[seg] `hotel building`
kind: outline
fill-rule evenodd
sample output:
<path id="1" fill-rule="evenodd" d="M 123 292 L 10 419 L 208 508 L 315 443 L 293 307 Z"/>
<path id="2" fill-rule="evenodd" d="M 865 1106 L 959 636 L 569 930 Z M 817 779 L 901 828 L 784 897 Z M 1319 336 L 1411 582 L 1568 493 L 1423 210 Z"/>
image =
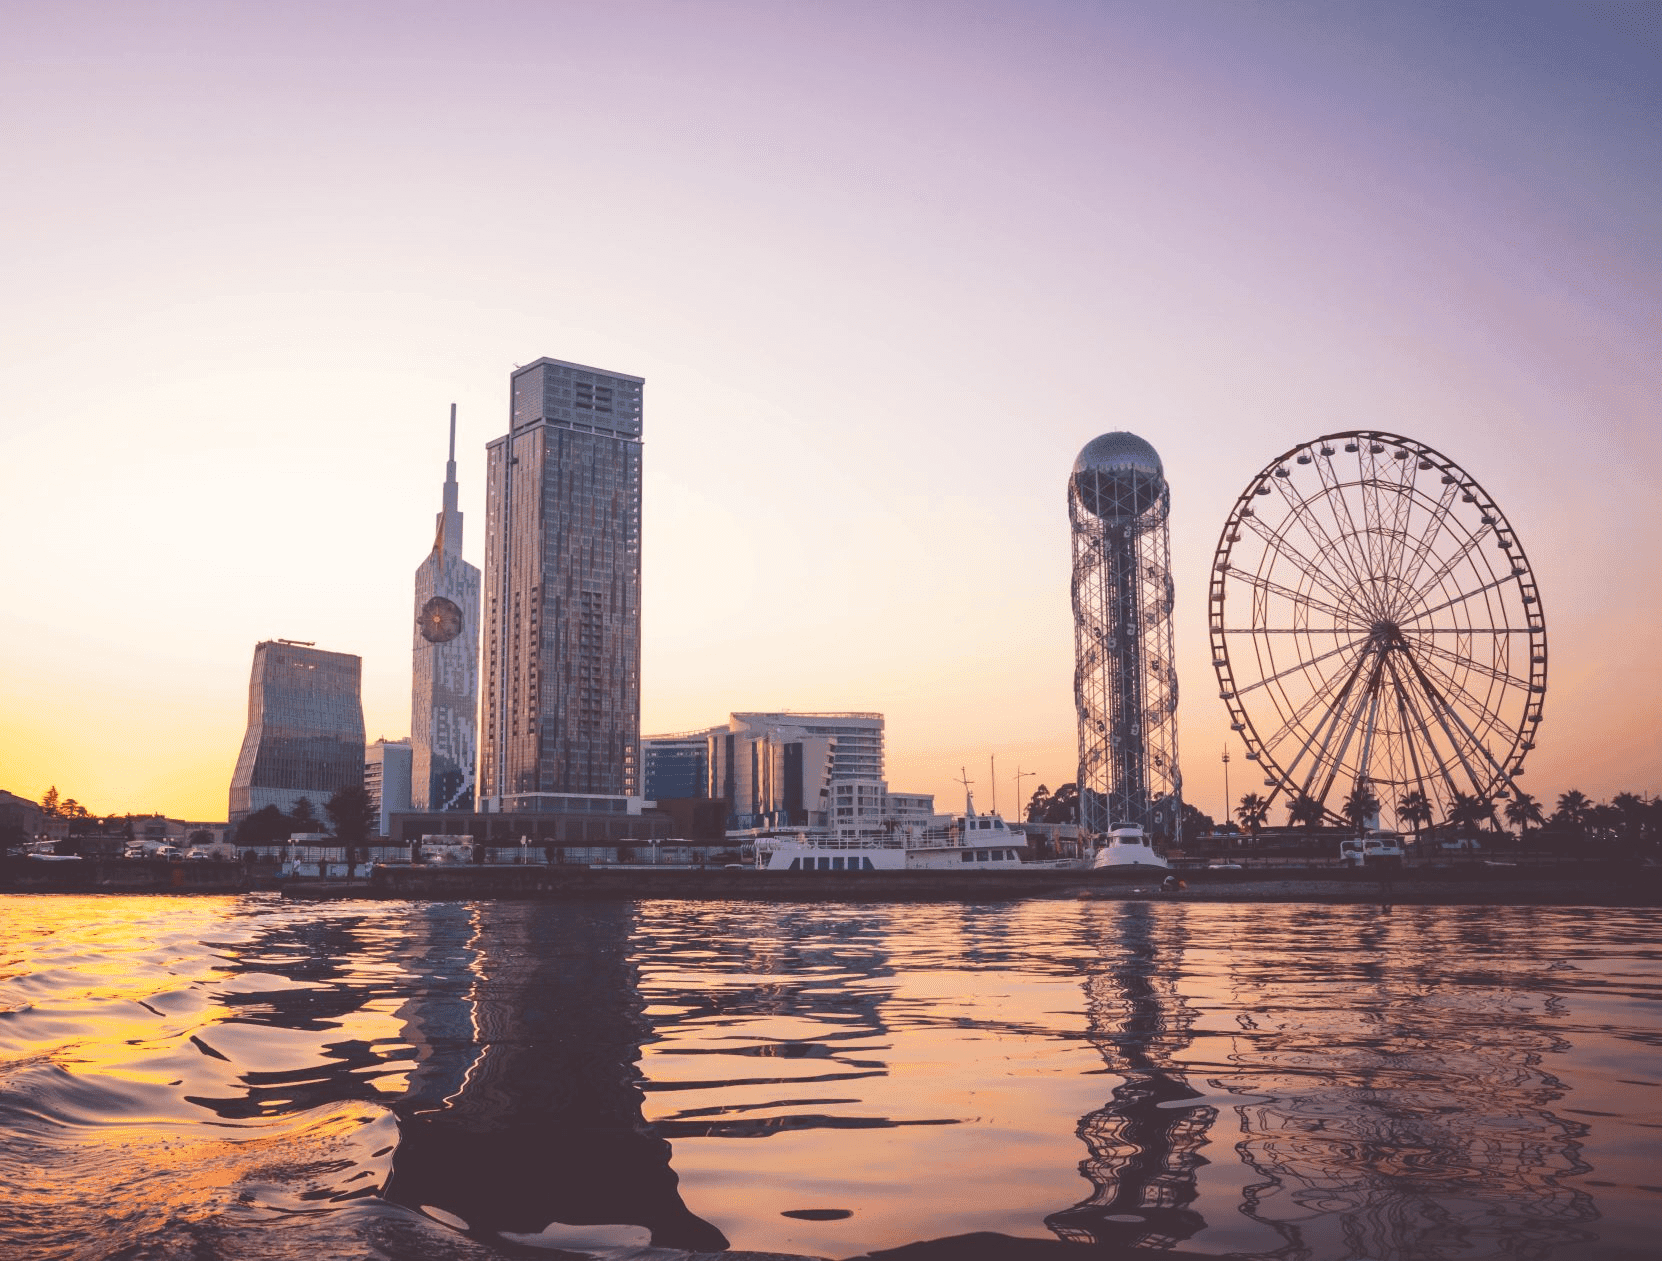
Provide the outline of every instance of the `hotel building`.
<path id="1" fill-rule="evenodd" d="M 572 798 L 639 798 L 642 401 L 643 379 L 544 357 L 511 373 L 510 432 L 488 444 L 480 794 L 484 810 L 551 813 L 575 808 Z"/>

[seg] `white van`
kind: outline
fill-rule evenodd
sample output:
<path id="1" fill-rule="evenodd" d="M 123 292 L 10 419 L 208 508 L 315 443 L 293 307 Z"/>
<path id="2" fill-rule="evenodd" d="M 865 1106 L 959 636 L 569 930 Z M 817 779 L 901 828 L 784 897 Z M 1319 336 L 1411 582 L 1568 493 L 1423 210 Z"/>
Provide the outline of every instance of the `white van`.
<path id="1" fill-rule="evenodd" d="M 1339 858 L 1349 865 L 1359 867 L 1367 865 L 1400 865 L 1404 856 L 1402 838 L 1399 834 L 1384 832 L 1370 832 L 1360 837 L 1348 838 L 1341 841 Z"/>

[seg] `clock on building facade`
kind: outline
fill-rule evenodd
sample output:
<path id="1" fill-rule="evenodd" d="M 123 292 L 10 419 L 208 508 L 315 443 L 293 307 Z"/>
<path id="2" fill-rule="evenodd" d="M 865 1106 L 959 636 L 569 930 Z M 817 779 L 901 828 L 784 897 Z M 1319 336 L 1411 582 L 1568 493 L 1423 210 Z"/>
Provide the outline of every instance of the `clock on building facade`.
<path id="1" fill-rule="evenodd" d="M 424 604 L 418 617 L 418 626 L 421 636 L 430 643 L 436 644 L 449 642 L 461 634 L 464 627 L 464 619 L 462 609 L 451 600 L 443 596 L 434 596 Z"/>

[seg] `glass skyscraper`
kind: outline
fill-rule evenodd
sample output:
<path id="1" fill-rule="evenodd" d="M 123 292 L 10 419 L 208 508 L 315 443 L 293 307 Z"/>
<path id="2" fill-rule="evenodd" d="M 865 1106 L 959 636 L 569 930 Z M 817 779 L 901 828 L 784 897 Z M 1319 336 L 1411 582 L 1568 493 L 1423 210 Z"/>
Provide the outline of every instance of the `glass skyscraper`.
<path id="1" fill-rule="evenodd" d="M 288 813 L 302 796 L 308 798 L 321 816 L 324 803 L 342 786 L 362 784 L 365 755 L 365 734 L 360 697 L 361 657 L 324 651 L 297 641 L 276 640 L 256 644 L 250 685 L 248 725 L 230 789 L 229 818 L 233 823 L 270 804 Z"/>
<path id="2" fill-rule="evenodd" d="M 488 464 L 480 790 L 489 810 L 567 810 L 570 795 L 639 796 L 642 379 L 543 357 L 511 374 L 510 432 L 488 445 Z"/>
<path id="3" fill-rule="evenodd" d="M 473 810 L 477 754 L 478 660 L 480 570 L 462 559 L 463 516 L 458 507 L 455 453 L 455 409 L 452 405 L 446 478 L 433 548 L 416 572 L 414 597 L 411 804 L 416 811 Z"/>

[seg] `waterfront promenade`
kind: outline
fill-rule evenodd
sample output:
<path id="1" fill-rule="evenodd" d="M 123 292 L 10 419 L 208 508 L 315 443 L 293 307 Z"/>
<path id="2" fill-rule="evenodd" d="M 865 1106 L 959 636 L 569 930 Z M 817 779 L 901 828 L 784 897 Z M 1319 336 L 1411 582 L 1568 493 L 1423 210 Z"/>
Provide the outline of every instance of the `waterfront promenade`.
<path id="1" fill-rule="evenodd" d="M 0 892 L 91 892 L 177 894 L 233 894 L 263 887 L 295 900 L 385 899 L 406 900 L 614 900 L 659 899 L 806 902 L 992 902 L 1029 899 L 1181 899 L 1200 902 L 1280 902 L 1434 904 L 1662 906 L 1662 868 L 1594 862 L 1512 866 L 1481 863 L 1399 869 L 1317 869 L 1201 870 L 1178 873 L 1188 886 L 1175 894 L 1160 889 L 1164 873 L 1044 869 L 1011 871 L 771 872 L 735 867 L 378 865 L 366 880 L 275 879 L 237 864 L 94 859 L 50 864 L 17 859 L 0 862 Z"/>

